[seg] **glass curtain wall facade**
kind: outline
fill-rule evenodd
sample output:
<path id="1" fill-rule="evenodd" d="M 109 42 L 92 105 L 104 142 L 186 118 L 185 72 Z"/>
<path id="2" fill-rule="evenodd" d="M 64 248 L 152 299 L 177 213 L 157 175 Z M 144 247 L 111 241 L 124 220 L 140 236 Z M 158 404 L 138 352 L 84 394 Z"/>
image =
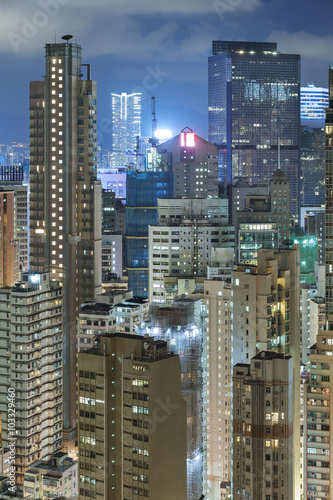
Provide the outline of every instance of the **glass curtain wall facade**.
<path id="1" fill-rule="evenodd" d="M 157 206 L 157 200 L 161 198 L 172 198 L 174 193 L 173 172 L 155 172 L 151 171 L 142 173 L 130 172 L 127 173 L 126 206 L 126 261 L 127 265 L 129 289 L 133 290 L 133 296 L 148 298 L 148 225 L 157 225 L 158 221 Z"/>
<path id="2" fill-rule="evenodd" d="M 288 178 L 290 185 L 290 206 L 292 215 L 297 215 L 299 207 L 300 141 L 300 56 L 292 54 L 281 54 L 277 52 L 276 44 L 266 44 L 243 42 L 213 42 L 213 55 L 209 59 L 209 141 L 218 145 L 220 152 L 220 180 L 230 182 L 244 177 L 252 184 L 268 182 L 279 165 Z"/>

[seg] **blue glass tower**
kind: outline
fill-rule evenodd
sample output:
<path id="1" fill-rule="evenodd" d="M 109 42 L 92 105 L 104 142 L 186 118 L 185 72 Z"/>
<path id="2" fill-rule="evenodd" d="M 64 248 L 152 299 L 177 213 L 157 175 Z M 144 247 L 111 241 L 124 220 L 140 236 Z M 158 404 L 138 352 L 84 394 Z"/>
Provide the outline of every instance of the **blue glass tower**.
<path id="1" fill-rule="evenodd" d="M 220 171 L 224 180 L 230 182 L 240 178 L 246 178 L 252 184 L 268 182 L 279 165 L 287 177 L 290 185 L 290 210 L 293 215 L 298 215 L 299 203 L 300 147 L 300 56 L 292 54 L 279 54 L 275 43 L 239 42 L 213 41 L 213 54 L 209 59 L 209 141 L 219 146 L 220 154 Z"/>
<path id="2" fill-rule="evenodd" d="M 158 221 L 157 210 L 157 200 L 161 198 L 172 198 L 174 194 L 173 172 L 169 171 L 148 171 L 143 173 L 128 172 L 127 176 L 126 199 L 126 259 L 128 275 L 128 281 L 129 289 L 133 290 L 133 295 L 139 297 L 148 298 L 148 225 L 157 225 Z"/>

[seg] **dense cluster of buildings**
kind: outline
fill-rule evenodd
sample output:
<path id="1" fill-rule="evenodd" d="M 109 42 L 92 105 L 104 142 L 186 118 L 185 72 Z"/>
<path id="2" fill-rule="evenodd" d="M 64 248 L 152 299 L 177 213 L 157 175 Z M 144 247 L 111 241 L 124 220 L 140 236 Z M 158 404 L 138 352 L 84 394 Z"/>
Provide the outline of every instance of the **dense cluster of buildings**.
<path id="1" fill-rule="evenodd" d="M 97 85 L 90 77 L 89 63 L 83 76 L 80 46 L 65 37 L 64 43 L 47 44 L 45 79 L 30 84 L 30 175 L 28 187 L 22 165 L 0 166 L 0 497 L 23 495 L 28 498 L 133 499 L 218 500 L 224 499 L 305 500 L 331 498 L 333 485 L 332 443 L 333 321 L 333 187 L 333 102 L 326 89 L 300 86 L 300 55 L 279 53 L 276 43 L 214 41 L 209 64 L 209 142 L 187 126 L 171 139 L 159 144 L 154 129 L 150 142 L 141 138 L 141 94 L 112 94 L 113 151 L 105 156 L 108 168 L 97 170 L 101 153 L 97 145 Z M 333 68 L 329 69 L 329 89 L 333 90 Z"/>

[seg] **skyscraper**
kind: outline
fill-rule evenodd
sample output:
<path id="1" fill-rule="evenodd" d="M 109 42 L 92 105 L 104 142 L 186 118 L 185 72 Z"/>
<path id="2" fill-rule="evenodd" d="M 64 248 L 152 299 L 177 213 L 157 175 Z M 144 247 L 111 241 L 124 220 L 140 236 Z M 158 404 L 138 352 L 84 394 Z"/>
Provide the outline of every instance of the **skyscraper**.
<path id="1" fill-rule="evenodd" d="M 126 197 L 126 265 L 128 273 L 128 279 L 129 287 L 133 292 L 133 296 L 148 298 L 148 235 L 149 225 L 157 224 L 157 205 L 158 199 L 172 197 L 174 190 L 173 177 L 173 173 L 169 171 L 147 171 L 138 173 L 129 171 L 127 176 Z"/>
<path id="2" fill-rule="evenodd" d="M 333 65 L 331 65 L 329 71 L 329 90 L 330 94 L 329 107 L 326 112 L 325 130 L 326 136 L 326 177 L 325 206 L 326 224 L 325 228 L 326 238 L 325 271 L 326 295 L 326 318 L 328 322 L 328 328 L 333 330 Z"/>
<path id="3" fill-rule="evenodd" d="M 46 70 L 44 81 L 31 82 L 30 89 L 30 180 L 31 184 L 30 217 L 31 250 L 30 259 L 31 270 L 36 271 L 44 269 L 49 271 L 51 279 L 58 280 L 63 287 L 64 299 L 64 427 L 64 441 L 69 442 L 75 438 L 76 420 L 76 373 L 75 369 L 76 349 L 76 317 L 80 303 L 94 298 L 94 293 L 100 291 L 101 275 L 101 186 L 97 178 L 97 150 L 96 83 L 90 79 L 90 65 L 87 65 L 87 79 L 83 81 L 81 71 L 81 45 L 68 43 L 46 44 Z"/>
<path id="4" fill-rule="evenodd" d="M 130 94 L 124 93 L 119 94 L 112 94 L 112 125 L 113 129 L 112 134 L 112 150 L 113 148 L 112 162 L 113 166 L 135 166 L 136 156 L 135 150 L 137 149 L 138 143 L 137 139 L 141 134 L 141 93 L 134 93 Z"/>
<path id="5" fill-rule="evenodd" d="M 269 182 L 273 173 L 280 165 L 290 184 L 290 212 L 297 217 L 299 206 L 299 141 L 300 117 L 300 55 L 278 53 L 276 43 L 235 42 L 213 41 L 213 54 L 209 59 L 209 141 L 219 146 L 219 161 L 220 179 L 232 181 L 240 177 L 246 177 L 251 184 Z"/>
<path id="6" fill-rule="evenodd" d="M 310 349 L 310 371 L 309 380 L 304 397 L 304 425 L 306 440 L 306 491 L 308 499 L 332 496 L 332 481 L 333 473 L 331 455 L 332 457 L 332 426 L 333 402 L 332 398 L 333 364 L 333 249 L 333 125 L 333 66 L 329 67 L 329 106 L 326 112 L 325 128 L 326 142 L 326 175 L 325 208 L 326 257 L 325 268 L 326 310 L 326 329 L 318 329 L 316 342 Z"/>

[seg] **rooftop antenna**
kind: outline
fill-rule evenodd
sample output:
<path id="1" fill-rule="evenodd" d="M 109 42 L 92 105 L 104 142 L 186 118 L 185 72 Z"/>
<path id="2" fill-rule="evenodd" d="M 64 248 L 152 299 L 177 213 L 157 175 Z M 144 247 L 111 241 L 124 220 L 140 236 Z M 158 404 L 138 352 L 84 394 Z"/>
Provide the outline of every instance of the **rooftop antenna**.
<path id="1" fill-rule="evenodd" d="M 55 31 L 54 35 L 55 39 L 54 37 L 54 43 L 56 43 L 56 28 Z"/>
<path id="2" fill-rule="evenodd" d="M 68 45 L 69 40 L 70 40 L 74 37 L 71 35 L 65 35 L 61 37 L 63 38 L 62 39 L 68 42 L 67 43 Z"/>

